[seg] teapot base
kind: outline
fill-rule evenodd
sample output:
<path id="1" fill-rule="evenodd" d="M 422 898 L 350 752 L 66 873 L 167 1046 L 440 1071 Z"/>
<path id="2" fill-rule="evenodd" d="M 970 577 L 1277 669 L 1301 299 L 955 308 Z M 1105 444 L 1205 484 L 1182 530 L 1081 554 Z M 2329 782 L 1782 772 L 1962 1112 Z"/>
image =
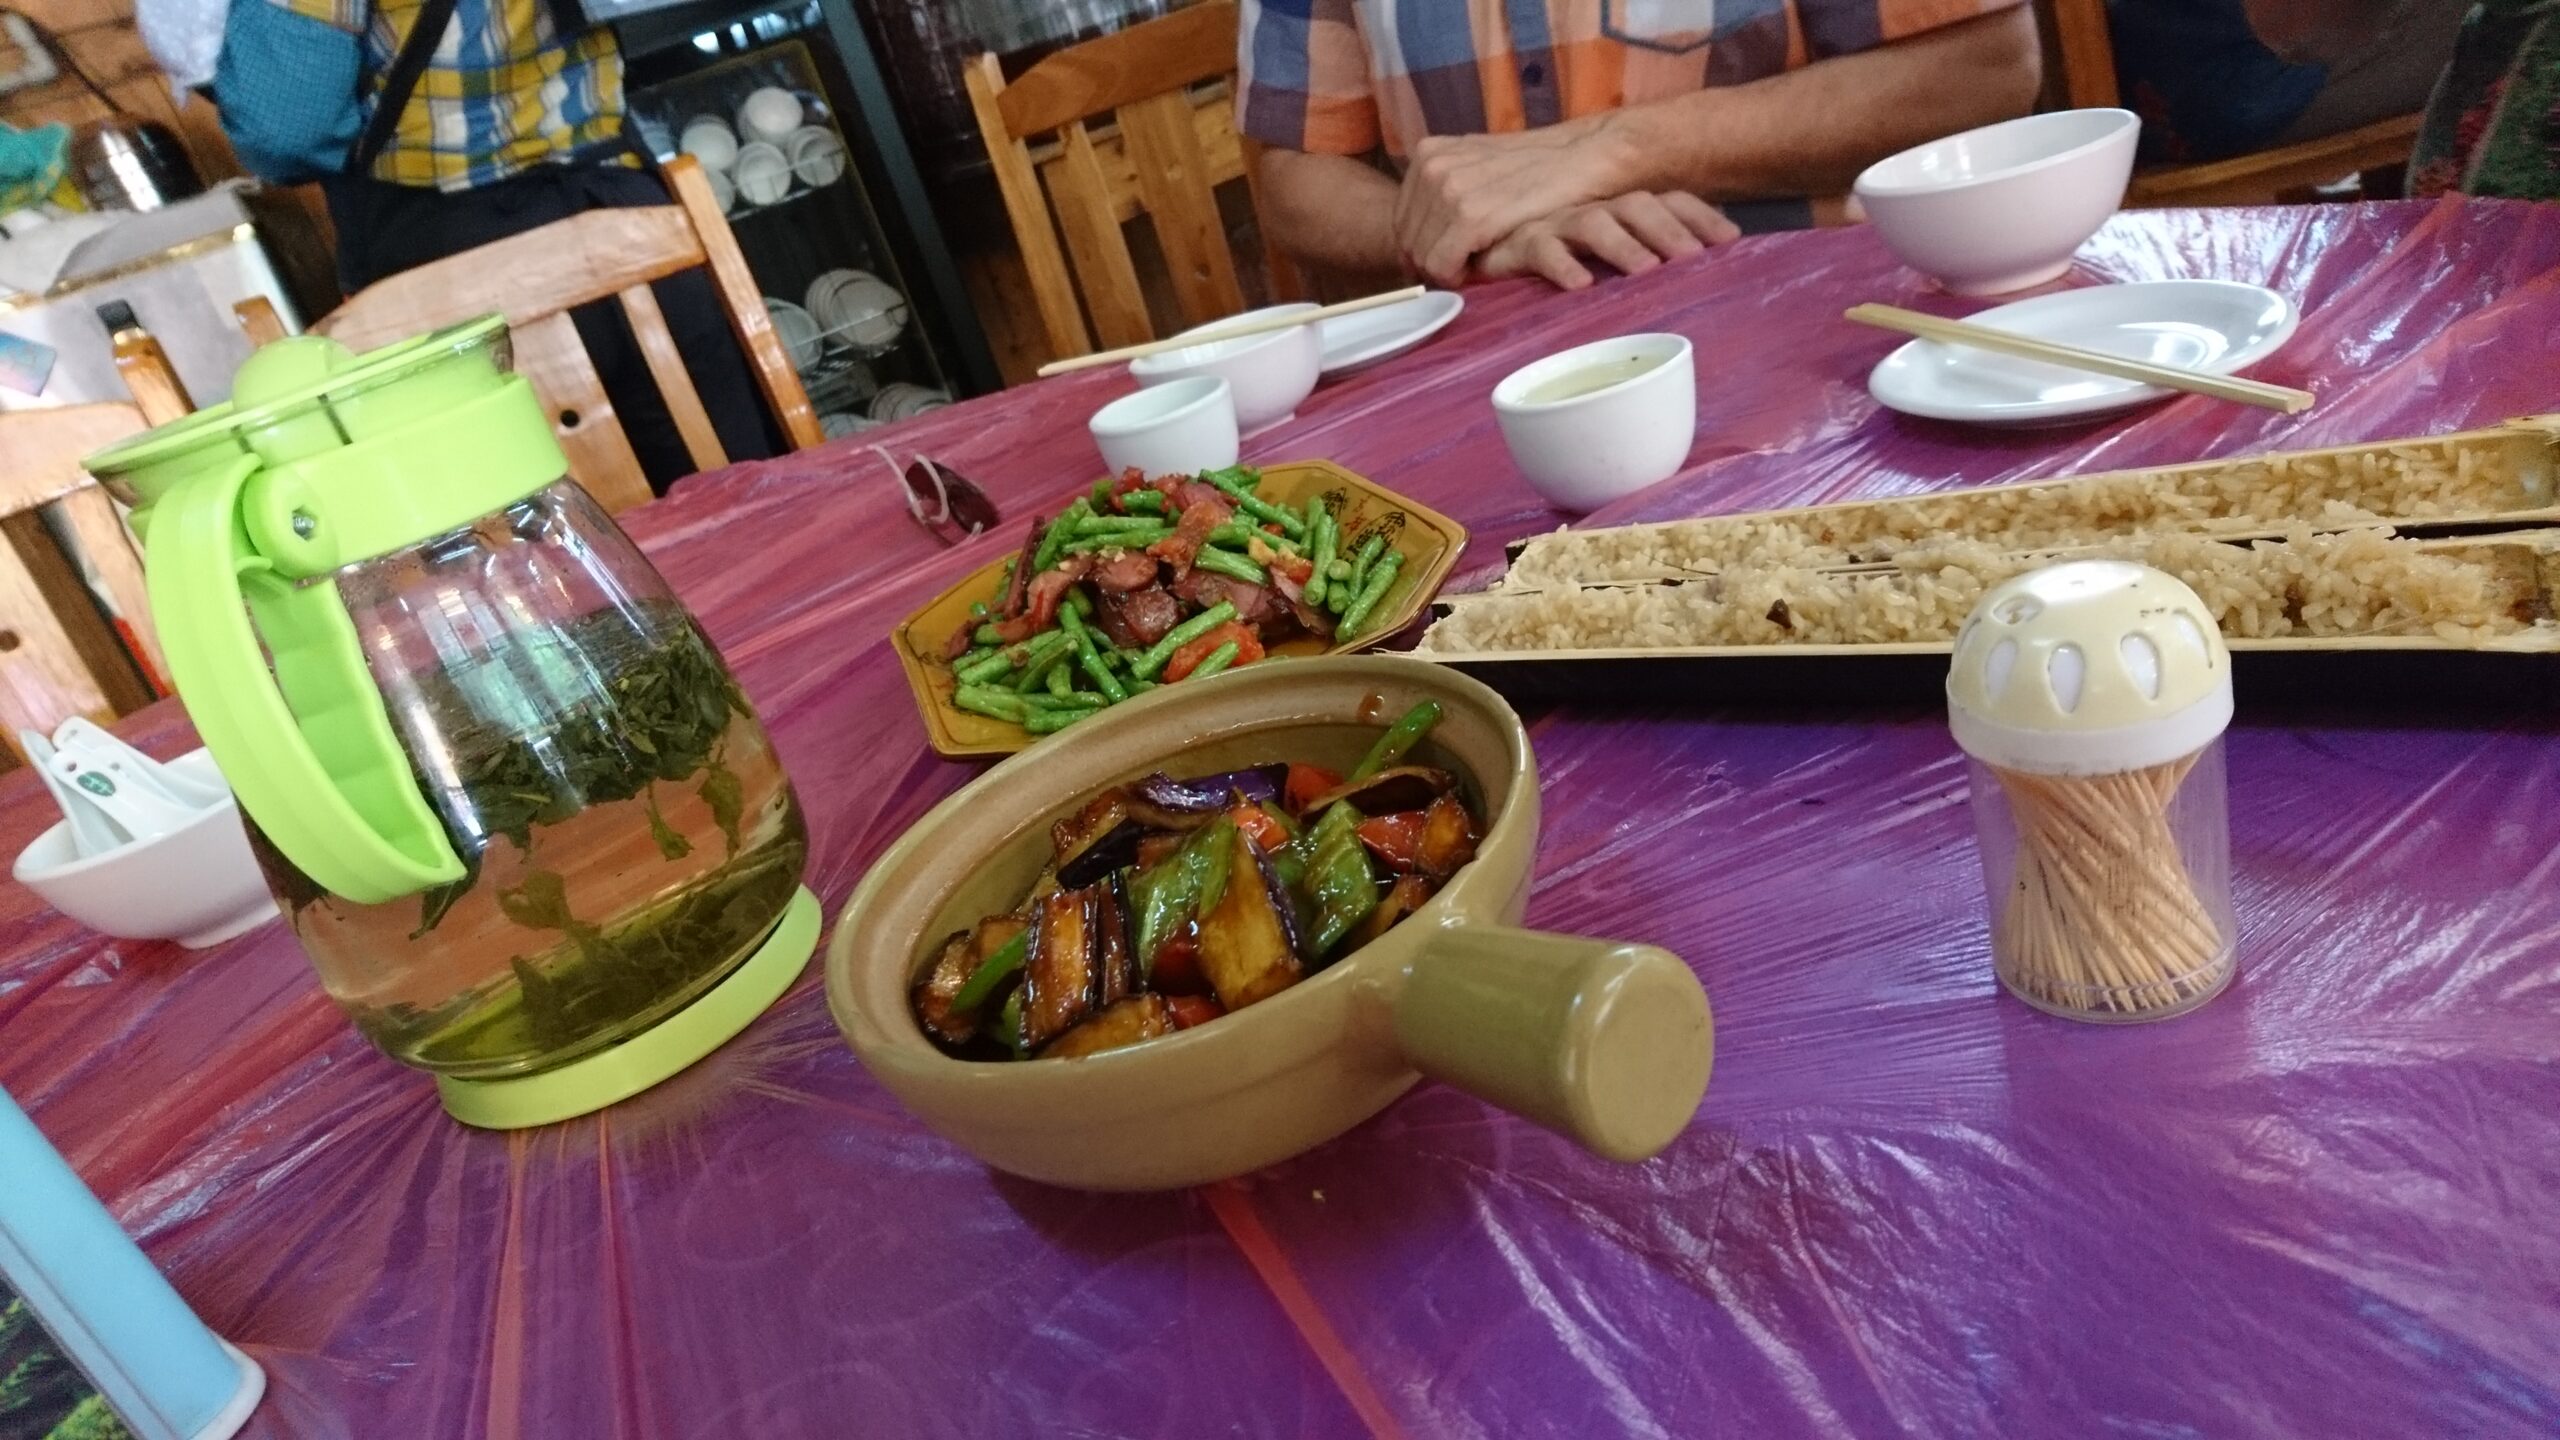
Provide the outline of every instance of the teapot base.
<path id="1" fill-rule="evenodd" d="M 797 980 L 815 949 L 824 913 L 815 895 L 803 886 L 765 941 L 725 979 L 680 1011 L 618 1045 L 549 1070 L 501 1079 L 475 1080 L 438 1076 L 437 1089 L 447 1112 L 466 1125 L 499 1131 L 532 1128 L 596 1112 L 650 1089 L 712 1054 L 771 1006 Z"/>

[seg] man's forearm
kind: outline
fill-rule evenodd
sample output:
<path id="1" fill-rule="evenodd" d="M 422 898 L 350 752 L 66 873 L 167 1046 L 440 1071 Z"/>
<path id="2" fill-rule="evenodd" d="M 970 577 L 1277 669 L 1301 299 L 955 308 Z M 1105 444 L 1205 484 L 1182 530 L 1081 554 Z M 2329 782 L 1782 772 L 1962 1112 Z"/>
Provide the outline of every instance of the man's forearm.
<path id="1" fill-rule="evenodd" d="M 1342 271 L 1393 274 L 1403 269 L 1394 229 L 1398 183 L 1358 158 L 1273 149 L 1262 152 L 1258 175 L 1266 239 L 1301 260 Z"/>
<path id="2" fill-rule="evenodd" d="M 2026 113 L 2035 98 L 2040 58 L 2031 11 L 2025 5 L 1751 83 L 1704 90 L 1570 123 L 1591 126 L 1586 138 L 1595 161 L 1606 168 L 1612 190 L 1685 190 L 1711 200 L 1832 194 L 1846 190 L 1859 171 L 1878 158 L 1946 134 Z"/>
<path id="3" fill-rule="evenodd" d="M 2034 99 L 2039 57 L 2032 15 L 2022 6 L 1749 84 L 1711 89 L 1514 135 L 1424 139 L 1402 185 L 1355 158 L 1274 149 L 1261 157 L 1260 196 L 1266 233 L 1292 255 L 1336 269 L 1391 274 L 1411 266 L 1451 284 L 1469 261 L 1524 223 L 1630 193 L 1683 191 L 1709 199 L 1838 195 L 1867 163 L 1913 144 L 2024 112 Z"/>

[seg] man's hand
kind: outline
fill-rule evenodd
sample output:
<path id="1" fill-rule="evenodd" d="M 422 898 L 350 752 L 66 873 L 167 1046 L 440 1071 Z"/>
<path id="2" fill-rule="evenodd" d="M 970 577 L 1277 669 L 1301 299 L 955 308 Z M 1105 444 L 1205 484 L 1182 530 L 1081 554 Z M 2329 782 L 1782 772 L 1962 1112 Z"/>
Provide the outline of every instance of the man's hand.
<path id="1" fill-rule="evenodd" d="M 1713 199 L 1841 194 L 1867 164 L 1915 144 L 2029 111 L 2036 94 L 2041 56 L 2032 10 L 2018 5 L 1746 84 L 1709 88 L 1520 134 L 1431 138 L 1418 142 L 1401 182 L 1346 157 L 1267 150 L 1262 161 L 1264 221 L 1268 235 L 1291 253 L 1323 264 L 1374 271 L 1403 265 L 1445 286 L 1464 281 L 1471 258 L 1496 249 L 1522 227 L 1583 205 L 1637 192 L 1681 192 Z M 2398 0 L 2320 0 L 2329 4 L 2391 4 Z"/>
<path id="2" fill-rule="evenodd" d="M 1649 270 L 1664 262 L 1737 238 L 1740 230 L 1716 208 L 1686 192 L 1635 192 L 1601 202 L 1574 206 L 1561 213 L 1522 224 L 1484 253 L 1474 271 L 1479 278 L 1489 279 L 1535 272 L 1566 291 L 1593 284 L 1593 276 L 1578 256 L 1591 256 L 1629 275 Z"/>
<path id="3" fill-rule="evenodd" d="M 1607 116 L 1522 133 L 1428 137 L 1415 144 L 1398 196 L 1395 217 L 1396 241 L 1407 265 L 1434 283 L 1454 287 L 1465 280 L 1471 259 L 1527 223 L 1621 192 Z"/>

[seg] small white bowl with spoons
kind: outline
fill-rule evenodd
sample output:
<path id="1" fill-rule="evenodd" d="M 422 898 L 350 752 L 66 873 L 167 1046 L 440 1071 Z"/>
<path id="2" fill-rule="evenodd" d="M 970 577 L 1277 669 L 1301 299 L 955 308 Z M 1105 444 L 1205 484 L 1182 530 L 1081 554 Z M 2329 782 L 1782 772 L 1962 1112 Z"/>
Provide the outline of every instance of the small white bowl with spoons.
<path id="1" fill-rule="evenodd" d="M 22 731 L 19 740 L 66 814 L 17 856 L 11 876 L 66 916 L 103 934 L 128 939 L 171 939 L 188 948 L 208 948 L 276 918 L 277 908 L 255 862 L 235 800 L 209 753 L 201 748 L 161 765 L 88 721 L 67 721 L 52 739 Z"/>

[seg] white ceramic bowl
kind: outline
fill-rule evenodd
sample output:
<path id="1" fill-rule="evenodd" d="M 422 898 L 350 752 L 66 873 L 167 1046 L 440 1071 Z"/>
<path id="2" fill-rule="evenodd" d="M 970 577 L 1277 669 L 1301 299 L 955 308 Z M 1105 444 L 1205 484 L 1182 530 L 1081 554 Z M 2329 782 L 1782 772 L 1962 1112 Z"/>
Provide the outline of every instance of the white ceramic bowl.
<path id="1" fill-rule="evenodd" d="M 871 272 L 849 269 L 824 271 L 810 286 L 806 303 L 825 329 L 843 342 L 867 351 L 883 351 L 894 345 L 906 327 L 910 311 L 905 297 L 894 286 Z"/>
<path id="2" fill-rule="evenodd" d="M 872 400 L 869 413 L 874 421 L 892 421 L 904 419 L 951 404 L 951 396 L 942 390 L 905 382 L 897 382 L 881 388 Z"/>
<path id="3" fill-rule="evenodd" d="M 766 86 L 753 91 L 741 105 L 737 113 L 739 132 L 746 137 L 770 143 L 779 142 L 802 125 L 805 117 L 804 109 L 798 97 L 781 87 Z"/>
<path id="4" fill-rule="evenodd" d="M 778 147 L 766 142 L 753 142 L 740 147 L 732 171 L 732 178 L 740 196 L 750 204 L 763 205 L 778 202 L 790 191 L 793 175 L 791 165 Z"/>
<path id="5" fill-rule="evenodd" d="M 2122 108 L 2047 112 L 1968 131 L 1901 152 L 1866 169 L 1855 182 L 1854 193 L 1880 236 L 1898 257 L 1958 295 L 2003 294 L 2052 280 L 2066 271 L 2076 250 L 2120 207 L 2129 180 L 2139 128 L 2138 116 Z"/>
<path id="6" fill-rule="evenodd" d="M 720 170 L 706 168 L 702 173 L 716 203 L 724 215 L 730 213 L 734 209 L 737 199 L 735 186 L 726 173 Z"/>
<path id="7" fill-rule="evenodd" d="M 278 916 L 277 908 L 253 859 L 236 803 L 226 795 L 224 802 L 166 836 L 86 858 L 78 857 L 68 820 L 55 823 L 17 857 L 12 877 L 62 913 L 95 931 L 126 939 L 172 939 L 188 948 L 206 948 L 237 936 Z M 219 786 L 225 783 L 207 751 L 200 748 L 169 763 L 174 770 Z"/>
<path id="8" fill-rule="evenodd" d="M 709 171 L 715 174 L 727 170 L 736 160 L 739 148 L 738 139 L 726 122 L 716 117 L 702 116 L 689 121 L 681 132 L 678 146 L 682 153 L 693 156 Z"/>
<path id="9" fill-rule="evenodd" d="M 1147 387 L 1105 405 L 1088 424 L 1109 473 L 1115 476 L 1134 466 L 1149 478 L 1171 474 L 1194 474 L 1235 465 L 1239 452 L 1239 423 L 1229 382 L 1216 376 L 1191 376 Z"/>
<path id="10" fill-rule="evenodd" d="M 804 125 L 791 132 L 779 145 L 802 183 L 814 188 L 832 184 L 845 173 L 847 158 L 845 143 L 827 126 Z"/>
<path id="11" fill-rule="evenodd" d="M 861 411 L 882 388 L 872 367 L 858 359 L 845 359 L 826 379 L 824 393 L 828 398 L 829 408 L 841 411 Z"/>
<path id="12" fill-rule="evenodd" d="M 807 370 L 822 357 L 823 347 L 820 325 L 805 309 L 788 301 L 766 296 L 765 304 L 774 326 L 796 369 Z"/>
<path id="13" fill-rule="evenodd" d="M 1322 364 L 1322 338 L 1316 326 L 1302 325 L 1226 341 L 1198 345 L 1132 360 L 1129 370 L 1142 386 L 1156 386 L 1191 377 L 1214 377 L 1227 381 L 1232 388 L 1234 409 L 1241 433 L 1249 437 L 1292 418 L 1296 408 L 1315 388 Z M 1187 331 L 1173 338 L 1223 329 L 1246 320 L 1321 308 L 1309 302 L 1259 309 Z"/>
<path id="14" fill-rule="evenodd" d="M 1552 355 L 1515 370 L 1494 388 L 1492 401 L 1504 439 L 1517 466 L 1537 492 L 1557 508 L 1585 512 L 1669 478 L 1683 468 L 1696 426 L 1696 385 L 1692 345 L 1676 334 L 1641 334 L 1593 342 Z M 1592 366 L 1639 359 L 1652 361 L 1650 368 L 1605 388 L 1550 402 L 1527 398 L 1549 383 Z"/>

